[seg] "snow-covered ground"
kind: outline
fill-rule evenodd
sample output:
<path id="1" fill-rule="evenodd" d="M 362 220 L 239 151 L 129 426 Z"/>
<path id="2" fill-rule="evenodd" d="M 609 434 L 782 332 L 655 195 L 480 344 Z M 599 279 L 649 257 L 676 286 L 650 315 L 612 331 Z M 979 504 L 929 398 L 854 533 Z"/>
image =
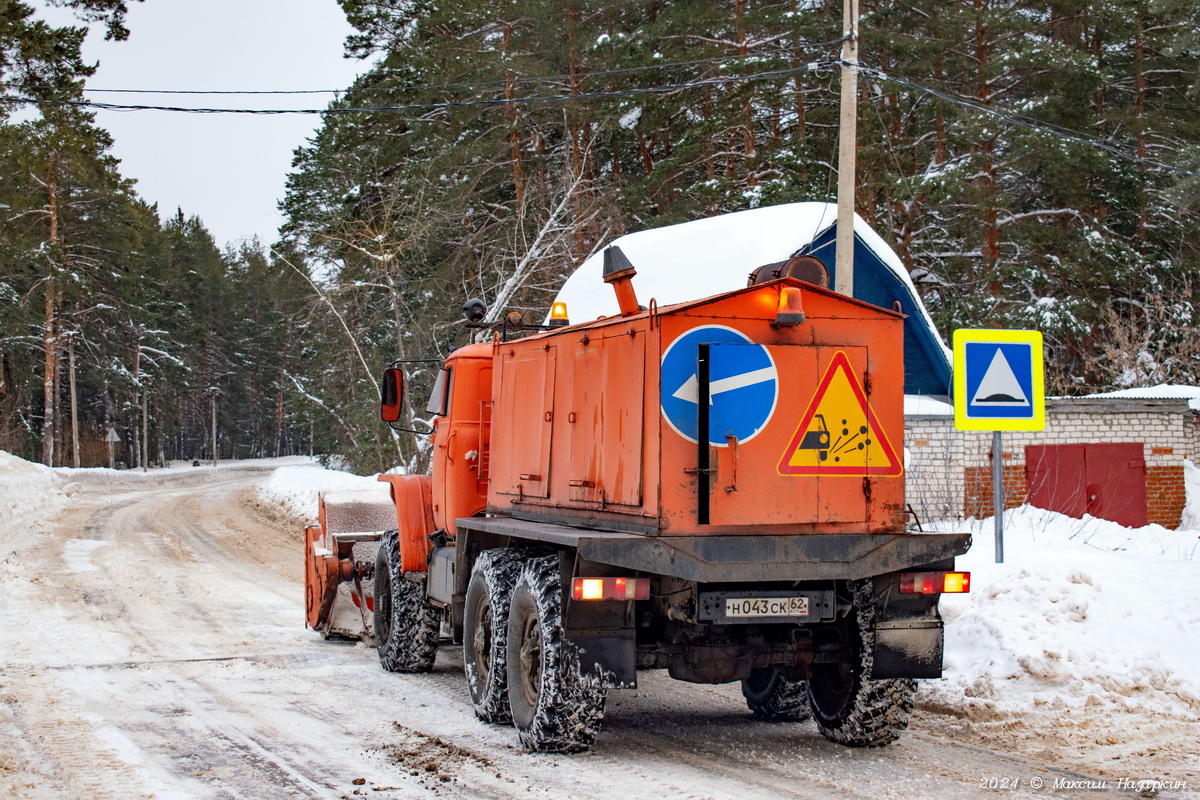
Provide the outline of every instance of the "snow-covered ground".
<path id="1" fill-rule="evenodd" d="M 1162 737 L 1186 736 L 1200 742 L 1200 532 L 1194 529 L 1173 531 L 1154 525 L 1133 529 L 1095 518 L 1077 519 L 1027 506 L 1007 512 L 1004 519 L 1004 564 L 995 564 L 994 519 L 969 522 L 975 545 L 957 564 L 973 573 L 970 594 L 944 596 L 940 607 L 947 624 L 944 679 L 922 683 L 919 704 L 962 723 L 967 732 L 987 733 L 992 741 L 1032 736 L 1091 751 L 1090 762 L 1109 760 L 1134 770 L 1149 757 L 1160 755 Z M 1180 753 L 1177 768 L 1195 771 L 1200 765 L 1195 747 L 1192 754 Z M 1193 485 L 1190 519 L 1196 519 L 1198 487 Z"/>
<path id="2" fill-rule="evenodd" d="M 71 499 L 85 485 L 90 488 L 102 486 L 114 492 L 127 491 L 161 484 L 165 481 L 184 477 L 181 472 L 199 477 L 214 470 L 224 470 L 265 463 L 260 460 L 223 460 L 214 468 L 208 461 L 195 468 L 190 461 L 175 460 L 165 469 L 131 470 L 48 468 L 43 465 L 29 462 L 4 451 L 0 451 L 0 561 L 4 560 L 19 541 L 44 533 L 53 523 L 55 517 L 70 505 Z M 292 465 L 312 465 L 312 459 L 301 457 L 286 457 L 270 461 L 288 469 L 307 467 Z M 308 467 L 321 474 L 321 485 L 333 484 L 339 474 L 319 467 Z M 307 513 L 307 509 L 295 509 L 300 513 Z"/>
<path id="3" fill-rule="evenodd" d="M 1032 731 L 1110 748 L 1114 758 L 1133 758 L 1138 750 L 1156 751 L 1142 736 L 1165 720 L 1195 728 L 1200 741 L 1200 522 L 1200 469 L 1187 463 L 1188 501 L 1182 529 L 1173 531 L 1154 524 L 1133 530 L 1099 518 L 1076 519 L 1029 506 L 1010 510 L 1004 517 L 1004 564 L 995 564 L 994 519 L 938 523 L 927 529 L 971 532 L 975 540 L 970 552 L 958 560 L 958 567 L 973 572 L 970 594 L 944 596 L 941 607 L 946 621 L 945 676 L 939 681 L 922 681 L 918 702 L 922 709 L 941 714 L 975 732 L 986 729 L 991 737 L 1025 738 Z M 314 519 L 318 490 L 368 485 L 375 481 L 307 466 L 278 469 L 260 491 L 262 498 Z M 1200 754 L 1192 757 L 1190 769 L 1200 771 Z"/>
<path id="4" fill-rule="evenodd" d="M 46 800 L 86 788 L 88 796 L 224 797 L 222 786 L 256 797 L 255 788 L 281 779 L 301 796 L 348 796 L 357 773 L 379 797 L 437 796 L 446 792 L 424 772 L 424 749 L 398 774 L 389 748 L 430 740 L 447 753 L 494 766 L 474 772 L 456 766 L 448 794 L 516 797 L 492 773 L 537 798 L 593 792 L 608 775 L 626 797 L 817 797 L 846 792 L 863 797 L 947 797 L 987 776 L 1003 778 L 1006 764 L 1026 782 L 1017 796 L 1028 797 L 1032 764 L 1052 775 L 1122 777 L 1167 781 L 1162 797 L 1188 797 L 1200 780 L 1200 648 L 1195 632 L 1200 626 L 1200 471 L 1189 466 L 1188 530 L 1128 529 L 1099 519 L 1077 520 L 1026 506 L 1005 515 L 1005 564 L 994 564 L 991 520 L 967 521 L 976 545 L 959 563 L 974 574 L 971 594 L 943 598 L 947 629 L 945 678 L 922 682 L 912 729 L 887 751 L 855 752 L 827 744 L 807 722 L 793 729 L 752 725 L 736 686 L 695 687 L 649 673 L 638 692 L 614 692 L 597 752 L 573 759 L 520 754 L 510 730 L 475 723 L 454 648 L 449 648 L 431 677 L 381 673 L 369 649 L 332 645 L 304 628 L 298 517 L 315 519 L 317 491 L 377 487 L 375 480 L 322 469 L 302 458 L 280 463 L 272 473 L 260 462 L 150 471 L 52 470 L 0 453 L 0 607 L 10 624 L 0 632 L 0 795 Z M 393 704 L 396 696 L 408 698 L 397 710 L 356 732 L 353 709 Z M 14 620 L 37 620 L 39 635 L 31 637 Z"/>

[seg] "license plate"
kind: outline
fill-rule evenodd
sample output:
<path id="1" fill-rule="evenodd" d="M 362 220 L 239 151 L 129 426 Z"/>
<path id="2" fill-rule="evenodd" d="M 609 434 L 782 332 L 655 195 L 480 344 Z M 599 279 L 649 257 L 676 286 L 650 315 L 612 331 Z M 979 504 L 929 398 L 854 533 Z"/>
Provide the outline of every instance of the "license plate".
<path id="1" fill-rule="evenodd" d="M 807 616 L 809 612 L 809 598 L 805 596 L 798 597 L 770 597 L 726 598 L 725 615 L 731 618 L 793 616 Z"/>

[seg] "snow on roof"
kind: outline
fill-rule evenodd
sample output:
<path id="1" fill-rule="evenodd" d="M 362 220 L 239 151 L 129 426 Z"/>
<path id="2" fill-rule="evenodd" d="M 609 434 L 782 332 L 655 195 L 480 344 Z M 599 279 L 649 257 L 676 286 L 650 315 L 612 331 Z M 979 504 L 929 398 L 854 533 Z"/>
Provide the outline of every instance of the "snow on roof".
<path id="1" fill-rule="evenodd" d="M 760 266 L 785 260 L 811 247 L 836 224 L 836 205 L 822 202 L 803 202 L 756 208 L 628 234 L 608 243 L 619 247 L 638 272 L 633 282 L 641 304 L 654 298 L 660 307 L 691 301 L 745 287 L 749 273 Z M 943 363 L 940 379 L 948 382 L 950 352 L 942 342 L 903 263 L 890 247 L 863 219 L 855 215 L 855 233 L 859 247 L 864 247 L 886 273 L 890 273 L 900 286 L 887 289 L 885 307 L 900 299 L 907 314 L 915 314 L 921 321 L 914 326 L 925 330 L 918 335 L 929 340 L 928 347 L 940 352 L 928 356 Z M 567 303 L 571 319 L 577 323 L 619 313 L 614 293 L 603 282 L 603 250 L 592 255 L 569 277 L 555 299 Z M 857 271 L 855 297 L 879 303 L 877 281 L 863 263 Z M 832 275 L 837 269 L 831 261 L 832 246 L 820 253 Z M 914 319 L 906 323 L 906 359 L 910 358 L 909 340 Z"/>
<path id="2" fill-rule="evenodd" d="M 819 232 L 836 221 L 836 206 L 824 203 L 795 203 L 742 211 L 628 234 L 609 243 L 619 246 L 638 271 L 633 283 L 643 304 L 653 297 L 663 306 L 702 298 L 745 286 L 748 274 L 759 266 L 789 258 L 796 251 L 814 240 Z M 565 283 L 557 298 L 567 303 L 572 319 L 578 322 L 619 312 L 614 292 L 602 283 L 603 253 L 598 251 L 586 260 Z M 856 218 L 856 230 L 867 225 Z"/>
<path id="3" fill-rule="evenodd" d="M 924 395 L 917 395 L 905 394 L 904 399 L 904 417 L 923 416 L 954 417 L 954 407 L 949 398 Z"/>
<path id="4" fill-rule="evenodd" d="M 619 246 L 636 268 L 635 287 L 643 303 L 653 297 L 661 305 L 680 303 L 744 287 L 749 273 L 757 267 L 790 258 L 836 222 L 836 204 L 816 202 L 803 202 L 756 208 L 628 234 L 608 243 Z M 619 312 L 614 294 L 602 283 L 603 251 L 599 251 L 587 259 L 566 282 L 556 299 L 567 302 L 572 318 L 578 322 Z M 903 264 L 884 240 L 860 217 L 855 214 L 855 234 L 917 297 L 916 288 Z"/>
<path id="5" fill-rule="evenodd" d="M 1195 386 L 1172 384 L 1161 384 L 1150 387 L 1137 387 L 1093 394 L 1087 396 L 1094 398 L 1163 399 L 1187 399 L 1192 410 L 1200 411 L 1200 386 Z"/>

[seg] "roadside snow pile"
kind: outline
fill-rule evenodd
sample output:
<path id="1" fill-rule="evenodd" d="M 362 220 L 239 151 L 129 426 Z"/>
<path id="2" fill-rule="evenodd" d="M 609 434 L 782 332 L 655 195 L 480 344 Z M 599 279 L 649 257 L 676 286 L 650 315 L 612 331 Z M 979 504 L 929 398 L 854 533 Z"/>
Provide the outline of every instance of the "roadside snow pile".
<path id="1" fill-rule="evenodd" d="M 371 491 L 381 486 L 375 476 L 364 477 L 311 465 L 283 467 L 274 471 L 269 479 L 258 487 L 259 496 L 263 502 L 280 506 L 290 513 L 305 519 L 316 520 L 318 513 L 318 494 L 335 490 L 360 490 Z"/>
<path id="2" fill-rule="evenodd" d="M 1165 715 L 1181 721 L 1200 722 L 1200 659 L 1196 659 L 1195 632 L 1200 626 L 1200 531 L 1171 531 L 1156 525 L 1133 529 L 1095 518 L 1076 519 L 1024 505 L 1005 514 L 1005 564 L 995 564 L 992 519 L 966 523 L 976 539 L 971 551 L 956 563 L 973 574 L 970 594 L 943 596 L 941 607 L 946 623 L 945 677 L 939 681 L 923 682 L 919 700 L 924 707 L 980 723 L 1017 721 L 1030 729 L 1120 724 L 1117 714 Z M 943 523 L 942 530 L 963 530 L 963 524 Z M 1192 519 L 1200 516 L 1189 503 Z"/>
<path id="3" fill-rule="evenodd" d="M 1185 461 L 1184 465 L 1186 505 L 1181 519 L 1180 530 L 1200 531 L 1200 469 L 1190 461 Z"/>
<path id="4" fill-rule="evenodd" d="M 67 506 L 69 499 L 63 488 L 63 479 L 56 471 L 39 464 L 31 463 L 4 451 L 0 451 L 0 549 L 0 561 L 5 558 L 18 547 L 23 540 L 46 530 L 47 522 Z"/>

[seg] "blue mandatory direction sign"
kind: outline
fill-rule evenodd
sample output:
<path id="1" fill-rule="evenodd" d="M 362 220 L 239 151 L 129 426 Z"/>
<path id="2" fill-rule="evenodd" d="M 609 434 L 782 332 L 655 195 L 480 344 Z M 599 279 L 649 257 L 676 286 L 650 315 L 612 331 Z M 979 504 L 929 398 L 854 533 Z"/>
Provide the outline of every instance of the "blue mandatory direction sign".
<path id="1" fill-rule="evenodd" d="M 960 330 L 954 334 L 954 374 L 956 428 L 963 430 L 1042 430 L 1045 424 L 1043 382 L 1042 337 L 1038 331 Z"/>
<path id="2" fill-rule="evenodd" d="M 748 441 L 763 429 L 773 414 L 778 400 L 778 375 L 775 364 L 766 347 L 755 343 L 738 331 L 724 326 L 710 325 L 692 329 L 672 342 L 662 357 L 661 376 L 661 406 L 664 417 L 674 430 L 689 441 L 697 442 L 700 385 L 697 360 L 701 343 L 710 345 L 709 390 L 709 442 L 716 446 L 728 446 L 728 435 L 736 436 L 739 442 Z"/>

